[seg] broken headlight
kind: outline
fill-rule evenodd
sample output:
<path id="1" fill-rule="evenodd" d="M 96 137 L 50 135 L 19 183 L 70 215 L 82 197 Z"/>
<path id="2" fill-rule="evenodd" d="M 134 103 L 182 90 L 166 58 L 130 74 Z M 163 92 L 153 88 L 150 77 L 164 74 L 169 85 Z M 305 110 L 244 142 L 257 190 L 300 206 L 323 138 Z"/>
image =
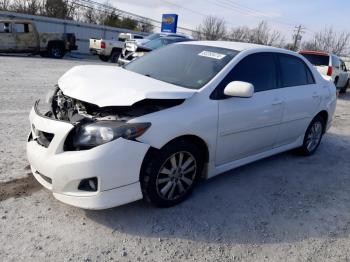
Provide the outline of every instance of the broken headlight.
<path id="1" fill-rule="evenodd" d="M 96 122 L 91 124 L 87 124 L 82 126 L 78 128 L 77 132 L 73 138 L 73 146 L 76 148 L 92 148 L 106 143 L 114 140 L 118 138 L 123 138 L 131 140 L 136 138 L 142 135 L 151 125 L 150 123 L 135 123 L 127 124 L 120 122 L 104 121 Z"/>

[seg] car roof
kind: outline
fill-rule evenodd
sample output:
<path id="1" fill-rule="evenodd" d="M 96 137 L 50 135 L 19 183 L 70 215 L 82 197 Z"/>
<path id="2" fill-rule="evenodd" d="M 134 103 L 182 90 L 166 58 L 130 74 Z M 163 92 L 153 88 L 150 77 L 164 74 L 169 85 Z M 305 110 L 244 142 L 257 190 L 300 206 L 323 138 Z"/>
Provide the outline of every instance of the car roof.
<path id="1" fill-rule="evenodd" d="M 32 23 L 34 22 L 30 20 L 20 19 L 3 19 L 5 20 L 0 19 L 0 22 L 3 23 Z"/>
<path id="2" fill-rule="evenodd" d="M 188 44 L 203 45 L 207 46 L 223 48 L 230 49 L 237 51 L 242 51 L 250 49 L 263 49 L 266 51 L 282 51 L 285 53 L 294 53 L 295 55 L 295 52 L 289 51 L 285 49 L 278 48 L 269 46 L 254 44 L 241 42 L 223 41 L 189 41 L 191 42 L 180 43 L 183 44 Z"/>

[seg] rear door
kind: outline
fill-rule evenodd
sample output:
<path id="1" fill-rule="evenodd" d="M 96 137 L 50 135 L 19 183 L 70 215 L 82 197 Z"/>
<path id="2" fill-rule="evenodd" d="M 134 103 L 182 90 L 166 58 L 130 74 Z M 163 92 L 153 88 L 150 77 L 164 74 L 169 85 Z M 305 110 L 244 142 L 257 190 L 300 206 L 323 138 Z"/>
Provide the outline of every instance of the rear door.
<path id="1" fill-rule="evenodd" d="M 24 52 L 33 52 L 38 50 L 39 44 L 39 40 L 38 36 L 31 23 L 20 22 L 16 22 L 15 24 L 14 22 L 14 29 L 16 33 L 16 39 L 15 37 L 16 45 L 16 50 L 19 52 L 23 51 Z"/>
<path id="2" fill-rule="evenodd" d="M 0 22 L 0 51 L 5 52 L 10 52 L 15 50 L 15 35 L 13 34 L 12 25 L 11 23 L 7 22 Z"/>
<path id="3" fill-rule="evenodd" d="M 220 165 L 260 153 L 272 149 L 277 137 L 283 113 L 283 101 L 281 97 L 280 91 L 277 87 L 278 76 L 276 64 L 276 58 L 274 53 L 255 53 L 244 58 L 236 65 L 219 86 L 223 90 L 228 83 L 235 81 L 241 81 L 248 82 L 254 85 L 255 92 L 252 98 L 227 97 L 218 101 L 219 105 L 218 136 L 217 141 L 216 165 Z"/>
<path id="4" fill-rule="evenodd" d="M 279 54 L 278 56 L 281 81 L 281 89 L 285 104 L 283 117 L 281 127 L 278 138 L 275 145 L 277 147 L 295 142 L 300 136 L 304 134 L 306 129 L 313 118 L 317 113 L 317 111 L 321 102 L 322 88 L 317 84 L 311 71 L 304 61 L 298 57 L 286 54 Z"/>

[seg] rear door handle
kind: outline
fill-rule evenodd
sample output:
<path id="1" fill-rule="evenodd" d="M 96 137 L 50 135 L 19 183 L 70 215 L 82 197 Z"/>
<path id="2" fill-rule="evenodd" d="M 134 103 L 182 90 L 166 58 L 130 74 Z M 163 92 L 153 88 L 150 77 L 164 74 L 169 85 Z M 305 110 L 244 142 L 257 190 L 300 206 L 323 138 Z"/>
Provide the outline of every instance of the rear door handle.
<path id="1" fill-rule="evenodd" d="M 312 97 L 315 98 L 317 98 L 321 96 L 317 93 L 313 93 Z"/>

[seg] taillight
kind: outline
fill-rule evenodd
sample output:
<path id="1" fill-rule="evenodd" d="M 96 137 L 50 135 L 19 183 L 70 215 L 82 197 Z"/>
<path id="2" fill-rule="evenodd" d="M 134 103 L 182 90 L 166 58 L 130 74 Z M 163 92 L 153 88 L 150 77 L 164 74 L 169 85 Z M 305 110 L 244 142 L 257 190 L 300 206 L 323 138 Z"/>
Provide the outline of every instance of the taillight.
<path id="1" fill-rule="evenodd" d="M 106 43 L 105 42 L 101 42 L 101 49 L 105 49 L 106 47 Z"/>
<path id="2" fill-rule="evenodd" d="M 328 67 L 327 76 L 332 76 L 333 70 L 331 66 Z"/>

